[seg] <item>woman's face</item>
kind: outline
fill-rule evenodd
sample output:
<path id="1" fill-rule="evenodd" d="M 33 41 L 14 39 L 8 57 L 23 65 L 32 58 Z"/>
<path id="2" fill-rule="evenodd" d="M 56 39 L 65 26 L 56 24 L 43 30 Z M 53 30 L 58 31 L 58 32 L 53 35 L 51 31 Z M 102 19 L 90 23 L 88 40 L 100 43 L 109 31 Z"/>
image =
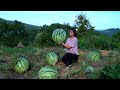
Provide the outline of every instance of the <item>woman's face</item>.
<path id="1" fill-rule="evenodd" d="M 74 33 L 71 29 L 69 33 L 70 37 L 73 37 L 74 35 Z"/>

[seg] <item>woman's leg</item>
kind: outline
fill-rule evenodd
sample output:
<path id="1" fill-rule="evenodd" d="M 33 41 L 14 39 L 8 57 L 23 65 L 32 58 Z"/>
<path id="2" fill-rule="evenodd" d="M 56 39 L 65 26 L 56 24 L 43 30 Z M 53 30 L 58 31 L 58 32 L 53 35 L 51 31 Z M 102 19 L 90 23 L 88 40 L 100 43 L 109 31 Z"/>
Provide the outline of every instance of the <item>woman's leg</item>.
<path id="1" fill-rule="evenodd" d="M 78 59 L 79 55 L 71 54 L 71 58 L 72 58 L 71 62 L 78 62 Z"/>
<path id="2" fill-rule="evenodd" d="M 71 55 L 68 53 L 66 53 L 66 55 L 62 57 L 62 60 L 65 65 L 68 66 L 71 64 Z"/>
<path id="3" fill-rule="evenodd" d="M 63 56 L 62 59 L 63 63 L 67 66 L 71 65 L 73 60 L 75 61 L 73 62 L 77 62 L 78 60 L 79 55 L 77 55 L 70 53 L 65 53 L 67 54 Z"/>
<path id="4" fill-rule="evenodd" d="M 70 66 L 72 64 L 72 60 L 73 58 L 72 53 L 67 53 L 67 57 L 68 55 L 67 60 Z"/>

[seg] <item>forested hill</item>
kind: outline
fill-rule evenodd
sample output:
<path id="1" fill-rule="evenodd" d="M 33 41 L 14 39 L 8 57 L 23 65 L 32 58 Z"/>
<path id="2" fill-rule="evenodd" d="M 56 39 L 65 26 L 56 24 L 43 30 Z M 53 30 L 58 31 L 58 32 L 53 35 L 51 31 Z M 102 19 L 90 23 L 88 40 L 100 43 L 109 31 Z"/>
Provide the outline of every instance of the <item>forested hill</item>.
<path id="1" fill-rule="evenodd" d="M 25 23 L 22 22 L 24 25 L 26 29 L 39 29 L 41 27 L 39 26 L 33 25 Z M 9 20 L 7 20 L 0 18 L 0 21 L 5 21 L 10 24 L 16 23 L 14 22 L 18 20 L 13 21 Z M 20 22 L 22 21 L 18 21 Z"/>
<path id="2" fill-rule="evenodd" d="M 111 36 L 116 33 L 119 32 L 120 32 L 120 29 L 118 28 L 109 28 L 111 29 L 101 30 L 96 30 L 99 31 L 101 33 L 106 35 Z"/>

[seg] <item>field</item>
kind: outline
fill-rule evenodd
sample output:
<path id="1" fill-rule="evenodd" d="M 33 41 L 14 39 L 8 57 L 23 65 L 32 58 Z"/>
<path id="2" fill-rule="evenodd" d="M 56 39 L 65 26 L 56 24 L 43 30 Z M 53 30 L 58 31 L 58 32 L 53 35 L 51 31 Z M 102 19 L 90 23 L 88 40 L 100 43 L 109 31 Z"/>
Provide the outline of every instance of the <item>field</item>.
<path id="1" fill-rule="evenodd" d="M 2 47 L 1 45 L 0 50 L 0 79 L 38 79 L 38 72 L 40 69 L 42 67 L 47 65 L 45 58 L 45 56 L 46 52 L 53 51 L 61 58 L 65 53 L 65 52 L 64 48 L 60 47 L 54 47 L 40 48 L 30 47 L 18 48 L 14 48 Z M 95 62 L 93 62 L 87 59 L 86 56 L 91 50 L 80 50 L 79 48 L 79 54 L 80 54 L 78 63 L 73 63 L 73 65 L 69 70 L 65 71 L 64 72 L 65 65 L 60 61 L 57 63 L 55 67 L 57 68 L 60 76 L 59 75 L 59 79 L 97 79 L 101 78 L 102 79 L 100 72 L 102 72 L 104 67 L 107 66 L 113 66 L 117 64 L 120 66 L 120 54 L 118 53 L 113 53 L 113 51 L 105 50 L 99 50 L 99 51 L 101 54 L 101 58 L 99 61 Z M 20 56 L 24 56 L 28 57 L 30 63 L 30 67 L 29 70 L 22 74 L 17 74 L 19 73 L 15 72 L 13 68 L 16 61 Z M 109 75 L 105 78 L 111 79 L 114 79 L 119 78 L 120 80 L 120 69 L 119 67 L 118 69 L 116 68 L 110 73 L 106 74 L 106 76 Z M 87 73 L 85 71 L 86 66 L 87 66 L 93 66 L 95 70 L 93 71 L 95 72 Z M 111 68 L 110 70 L 112 70 Z"/>
<path id="2" fill-rule="evenodd" d="M 0 79 L 38 79 L 38 73 L 41 68 L 47 65 L 45 56 L 49 51 L 53 51 L 54 52 L 58 55 L 59 59 L 58 63 L 54 66 L 57 68 L 59 75 L 59 79 L 120 79 L 120 30 L 118 27 L 104 30 L 104 31 L 100 30 L 96 30 L 98 26 L 93 26 L 86 14 L 81 13 L 80 14 L 75 16 L 76 18 L 73 23 L 75 24 L 71 26 L 70 23 L 65 23 L 61 24 L 56 22 L 57 23 L 52 23 L 49 25 L 46 24 L 38 27 L 32 25 L 26 24 L 23 22 L 16 20 L 12 21 L 12 22 L 1 18 L 0 21 Z M 76 30 L 77 37 L 78 41 L 78 46 L 80 57 L 79 55 L 78 63 L 73 63 L 72 67 L 69 68 L 69 70 L 65 70 L 65 66 L 60 60 L 62 57 L 66 52 L 66 51 L 61 45 L 57 44 L 60 39 L 60 38 L 56 37 L 57 34 L 61 35 L 61 39 L 62 39 L 67 38 L 65 40 L 61 41 L 61 42 L 65 43 L 68 38 L 70 37 L 69 33 L 72 28 L 75 28 Z M 20 74 L 15 71 L 14 68 L 19 57 L 24 57 L 22 56 L 27 57 L 30 64 L 29 69 L 24 73 Z M 98 58 L 94 53 L 94 59 L 97 58 L 100 60 L 95 62 L 88 59 L 90 59 L 89 55 L 87 58 L 88 53 L 94 50 L 99 53 Z M 53 32 L 57 29 L 63 29 L 66 33 L 66 35 L 62 35 L 63 33 L 53 33 L 55 34 L 55 37 L 52 38 Z M 55 40 L 58 40 L 58 42 L 53 40 L 56 38 Z M 100 55 L 100 59 L 99 59 L 99 55 Z M 74 35 L 75 37 L 75 32 Z"/>

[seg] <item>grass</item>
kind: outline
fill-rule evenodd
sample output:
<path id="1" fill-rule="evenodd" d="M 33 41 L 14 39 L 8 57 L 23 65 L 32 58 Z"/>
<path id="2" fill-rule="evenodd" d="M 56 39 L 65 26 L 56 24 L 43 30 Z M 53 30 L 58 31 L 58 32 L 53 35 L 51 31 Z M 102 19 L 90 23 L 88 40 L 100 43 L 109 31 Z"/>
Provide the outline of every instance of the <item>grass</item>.
<path id="1" fill-rule="evenodd" d="M 52 51 L 59 55 L 59 60 L 65 53 L 65 52 L 64 48 L 53 47 L 43 48 L 29 47 L 21 48 L 17 48 L 1 47 L 0 50 L 0 78 L 11 79 L 38 79 L 38 72 L 40 69 L 42 67 L 47 65 L 45 58 L 46 53 L 50 51 Z M 102 71 L 105 66 L 109 65 L 111 66 L 116 63 L 120 61 L 120 56 L 119 54 L 115 52 L 116 53 L 111 53 L 110 51 L 109 56 L 102 56 L 100 60 L 100 61 L 95 62 L 89 61 L 91 60 L 86 59 L 86 54 L 93 50 L 79 50 L 80 55 L 78 63 L 73 63 L 73 67 L 70 68 L 69 73 L 60 73 L 60 72 L 65 68 L 60 65 L 59 69 L 60 79 L 96 79 L 100 76 L 100 72 Z M 30 69 L 24 73 L 23 74 L 19 74 L 16 72 L 15 72 L 13 68 L 18 58 L 22 56 L 27 56 L 30 63 Z M 85 68 L 88 66 L 93 66 L 95 70 L 93 73 L 85 73 Z M 99 52 L 101 51 L 99 50 L 95 50 Z"/>

